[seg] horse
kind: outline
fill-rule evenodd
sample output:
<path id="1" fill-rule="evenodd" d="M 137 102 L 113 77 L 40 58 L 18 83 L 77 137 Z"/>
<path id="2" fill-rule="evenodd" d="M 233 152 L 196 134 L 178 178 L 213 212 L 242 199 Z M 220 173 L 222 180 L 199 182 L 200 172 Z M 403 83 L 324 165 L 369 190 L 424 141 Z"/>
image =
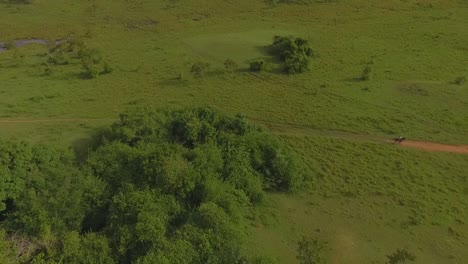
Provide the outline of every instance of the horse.
<path id="1" fill-rule="evenodd" d="M 395 143 L 399 143 L 398 144 L 403 142 L 405 139 L 405 137 L 395 137 L 397 138 L 393 138 L 393 142 Z"/>

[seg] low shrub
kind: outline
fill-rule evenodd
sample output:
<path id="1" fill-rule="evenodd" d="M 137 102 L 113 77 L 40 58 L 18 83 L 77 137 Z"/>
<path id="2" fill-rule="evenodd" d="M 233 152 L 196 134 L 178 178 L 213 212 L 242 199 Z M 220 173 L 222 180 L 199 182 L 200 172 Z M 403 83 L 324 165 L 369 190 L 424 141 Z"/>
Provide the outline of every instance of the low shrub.
<path id="1" fill-rule="evenodd" d="M 227 59 L 224 63 L 224 67 L 226 71 L 231 72 L 233 72 L 237 70 L 238 68 L 238 66 L 236 62 L 231 59 Z"/>
<path id="2" fill-rule="evenodd" d="M 258 61 L 254 61 L 250 63 L 250 68 L 249 66 L 250 71 L 255 72 L 262 72 L 260 71 L 264 70 L 265 62 L 261 60 L 256 60 Z"/>

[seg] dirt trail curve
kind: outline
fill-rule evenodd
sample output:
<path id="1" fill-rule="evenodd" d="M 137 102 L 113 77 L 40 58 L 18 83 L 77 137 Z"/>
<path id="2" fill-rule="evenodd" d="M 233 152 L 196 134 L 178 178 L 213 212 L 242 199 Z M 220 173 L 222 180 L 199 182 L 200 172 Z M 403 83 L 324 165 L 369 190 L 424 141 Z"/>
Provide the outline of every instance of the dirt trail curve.
<path id="1" fill-rule="evenodd" d="M 255 123 L 260 124 L 268 128 L 273 131 L 273 133 L 281 135 L 313 135 L 330 137 L 354 139 L 357 140 L 393 144 L 392 140 L 387 137 L 378 136 L 354 133 L 350 132 L 324 129 L 313 128 L 276 123 L 267 122 L 259 120 L 253 119 L 251 120 Z M 461 153 L 468 154 L 468 145 L 453 145 L 430 142 L 422 141 L 405 140 L 405 141 L 399 144 L 399 146 L 418 149 L 433 152 L 442 152 Z"/>
<path id="2" fill-rule="evenodd" d="M 388 137 L 377 136 L 334 130 L 322 129 L 278 123 L 264 121 L 252 118 L 248 118 L 252 122 L 269 128 L 274 133 L 280 135 L 311 135 L 351 139 L 381 143 L 393 143 Z M 399 146 L 413 148 L 433 152 L 444 152 L 468 154 L 468 145 L 451 145 L 431 142 L 407 140 L 399 144 Z M 61 119 L 0 119 L 0 129 L 2 123 L 35 123 L 66 122 L 104 121 L 115 121 L 118 119 L 112 118 L 65 118 Z"/>

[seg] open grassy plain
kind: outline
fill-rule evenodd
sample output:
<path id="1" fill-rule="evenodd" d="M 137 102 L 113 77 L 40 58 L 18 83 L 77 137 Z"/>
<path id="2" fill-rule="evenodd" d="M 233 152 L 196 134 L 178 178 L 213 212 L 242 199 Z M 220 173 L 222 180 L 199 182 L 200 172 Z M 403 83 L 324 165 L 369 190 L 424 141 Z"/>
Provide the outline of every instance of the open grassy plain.
<path id="1" fill-rule="evenodd" d="M 252 248 L 273 255 L 282 263 L 295 263 L 297 241 L 301 235 L 310 234 L 327 243 L 325 254 L 329 263 L 385 263 L 386 257 L 398 248 L 406 248 L 416 256 L 416 263 L 466 263 L 468 256 L 468 154 L 436 153 L 402 148 L 388 143 L 372 141 L 372 137 L 389 138 L 402 134 L 410 139 L 451 144 L 468 144 L 468 83 L 454 83 L 457 78 L 468 77 L 468 5 L 466 1 L 446 0 L 330 1 L 326 3 L 288 4 L 257 0 L 223 1 L 210 0 L 190 1 L 109 0 L 36 1 L 31 4 L 0 3 L 0 41 L 6 42 L 21 39 L 57 40 L 72 35 L 81 39 L 90 47 L 98 49 L 114 69 L 112 73 L 88 80 L 81 79 L 81 63 L 55 66 L 45 75 L 45 46 L 33 44 L 0 53 L 0 137 L 80 148 L 95 129 L 109 124 L 131 105 L 148 104 L 162 108 L 208 105 L 231 114 L 240 113 L 260 124 L 280 124 L 291 127 L 290 133 L 277 134 L 302 157 L 314 174 L 312 187 L 299 195 L 271 195 L 273 219 L 253 228 Z M 312 59 L 310 71 L 295 76 L 276 72 L 250 73 L 247 68 L 250 61 L 263 58 L 274 69 L 277 63 L 266 53 L 264 46 L 271 44 L 273 36 L 290 34 L 308 39 L 317 55 Z M 368 141 L 346 136 L 329 137 L 324 133 L 296 133 L 296 127 L 351 132 L 370 137 Z M 201 78 L 190 76 L 190 66 L 198 61 L 210 63 L 213 70 Z M 230 58 L 239 65 L 239 71 L 228 73 L 223 70 L 223 62 Z M 361 72 L 366 65 L 371 65 L 372 73 L 369 81 L 360 81 Z"/>

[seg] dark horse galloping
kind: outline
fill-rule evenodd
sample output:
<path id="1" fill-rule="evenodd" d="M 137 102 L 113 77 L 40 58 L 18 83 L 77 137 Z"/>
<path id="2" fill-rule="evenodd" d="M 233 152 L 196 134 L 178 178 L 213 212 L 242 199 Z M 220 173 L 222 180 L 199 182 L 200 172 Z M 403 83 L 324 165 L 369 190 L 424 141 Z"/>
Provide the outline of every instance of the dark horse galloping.
<path id="1" fill-rule="evenodd" d="M 398 144 L 403 142 L 405 139 L 405 137 L 399 136 L 400 137 L 393 138 L 393 142 L 395 143 L 399 143 Z"/>

